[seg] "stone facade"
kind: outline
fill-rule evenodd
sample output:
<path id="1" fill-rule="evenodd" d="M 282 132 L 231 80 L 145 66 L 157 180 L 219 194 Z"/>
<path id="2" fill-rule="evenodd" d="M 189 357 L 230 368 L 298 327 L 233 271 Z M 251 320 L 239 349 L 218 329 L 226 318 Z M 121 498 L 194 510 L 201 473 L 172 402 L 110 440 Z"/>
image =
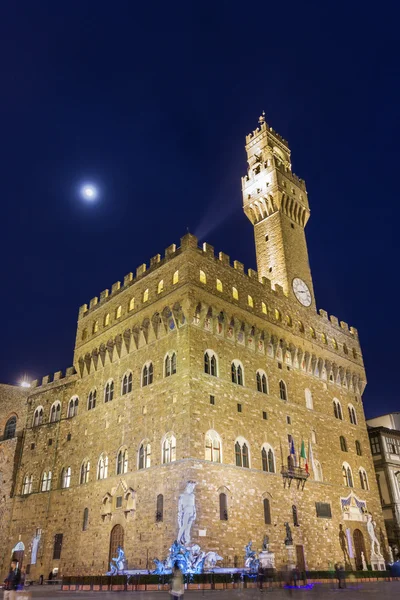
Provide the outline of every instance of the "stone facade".
<path id="1" fill-rule="evenodd" d="M 273 147 L 263 174 L 279 183 L 283 171 L 287 180 L 297 184 L 298 204 L 289 204 L 271 182 L 272 199 L 263 198 L 268 209 L 254 227 L 267 227 L 271 216 L 279 224 L 282 247 L 275 252 L 277 269 L 267 280 L 260 239 L 256 246 L 260 274 L 251 269 L 245 274 L 243 265 L 222 253 L 217 256 L 207 242 L 200 248 L 194 235 L 184 235 L 179 248 L 174 245 L 132 273 L 80 308 L 73 364 L 64 375 L 59 372 L 32 385 L 6 553 L 21 539 L 26 549 L 24 560 L 34 579 L 56 567 L 61 574 L 105 573 L 116 539 L 123 544 L 129 568 L 152 568 L 153 557 L 164 558 L 177 533 L 177 503 L 188 479 L 196 482 L 196 516 L 191 539 L 205 550 L 217 550 L 226 566 L 243 565 L 244 545 L 251 539 L 258 550 L 267 532 L 279 568 L 287 559 L 284 522 L 291 522 L 298 562 L 312 569 L 325 569 L 331 561 L 345 560 L 358 567 L 360 547 L 352 541 L 362 539 L 369 557 L 369 541 L 366 530 L 366 511 L 371 512 L 384 539 L 384 525 L 372 463 L 361 397 L 366 381 L 357 330 L 322 310 L 316 311 L 304 232 L 309 210 L 304 184 L 293 173 L 281 142 L 279 154 Z M 302 441 L 307 452 L 310 477 L 306 480 L 305 459 L 297 469 L 288 470 L 289 439 L 291 435 L 298 463 Z M 293 294 L 291 277 L 304 280 L 311 292 L 311 305 L 305 308 Z M 30 563 L 33 537 L 39 537 L 36 565 Z M 316 503 L 323 503 L 332 517 L 317 516 Z M 262 460 L 262 449 L 273 451 L 269 464 Z M 352 471 L 352 481 L 344 480 L 343 463 Z M 253 136 L 270 131 L 263 120 Z M 363 468 L 369 481 L 362 486 L 358 469 Z M 246 205 L 249 192 L 245 191 L 245 213 L 255 210 Z M 268 134 L 272 145 L 282 138 Z M 205 439 L 216 441 L 212 452 Z M 249 149 L 249 181 L 253 164 Z M 340 436 L 345 438 L 346 450 L 341 450 Z M 283 478 L 281 469 L 296 478 Z M 51 471 L 51 484 L 42 480 Z M 226 503 L 221 510 L 221 494 L 225 494 Z M 270 515 L 266 515 L 265 500 L 269 501 Z M 295 506 L 299 524 L 293 524 Z M 315 463 L 312 469 L 310 444 Z M 25 483 L 32 476 L 32 487 Z"/>

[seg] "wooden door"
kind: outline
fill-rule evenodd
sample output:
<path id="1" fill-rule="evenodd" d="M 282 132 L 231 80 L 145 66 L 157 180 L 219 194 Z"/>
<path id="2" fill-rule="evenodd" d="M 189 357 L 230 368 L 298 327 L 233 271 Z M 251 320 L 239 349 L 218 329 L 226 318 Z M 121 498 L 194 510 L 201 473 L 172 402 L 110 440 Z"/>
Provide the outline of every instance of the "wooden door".
<path id="1" fill-rule="evenodd" d="M 366 551 L 365 546 L 364 537 L 362 533 L 359 529 L 355 529 L 353 534 L 354 546 L 355 559 L 356 569 L 358 570 L 362 570 L 362 561 L 361 552 L 363 552 L 366 561 Z"/>
<path id="2" fill-rule="evenodd" d="M 124 545 L 124 530 L 121 525 L 117 524 L 113 528 L 110 535 L 110 545 L 109 562 L 110 564 L 112 559 L 118 556 L 117 549 L 119 545 L 122 549 Z"/>
<path id="3" fill-rule="evenodd" d="M 298 569 L 302 572 L 306 570 L 305 558 L 304 553 L 304 549 L 303 545 L 296 545 L 296 562 Z"/>

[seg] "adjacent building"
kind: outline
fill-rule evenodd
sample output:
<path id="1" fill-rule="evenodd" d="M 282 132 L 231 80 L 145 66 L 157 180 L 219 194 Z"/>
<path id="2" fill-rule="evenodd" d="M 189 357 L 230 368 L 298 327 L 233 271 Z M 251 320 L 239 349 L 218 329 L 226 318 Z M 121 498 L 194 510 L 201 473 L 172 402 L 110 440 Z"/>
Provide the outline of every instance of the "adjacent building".
<path id="1" fill-rule="evenodd" d="M 192 542 L 223 557 L 223 566 L 243 566 L 244 547 L 251 539 L 258 550 L 266 533 L 278 568 L 287 561 L 284 523 L 290 523 L 296 559 L 300 568 L 325 569 L 339 559 L 356 569 L 362 564 L 361 552 L 370 561 L 370 540 L 366 525 L 371 513 L 386 553 L 385 528 L 361 399 L 366 379 L 357 329 L 317 308 L 304 231 L 310 214 L 305 183 L 292 172 L 290 146 L 260 117 L 259 127 L 246 137 L 248 168 L 242 182 L 244 212 L 254 226 L 258 270 L 245 270 L 243 264 L 188 235 L 154 257 L 79 309 L 73 367 L 33 383 L 26 403 L 27 416 L 17 460 L 12 501 L 12 520 L 6 519 L 5 564 L 16 551 L 34 579 L 56 568 L 60 574 L 97 574 L 106 572 L 118 545 L 123 546 L 130 568 L 153 568 L 153 557 L 164 558 L 177 534 L 178 499 L 189 480 L 195 482 L 196 517 L 192 530 Z"/>
<path id="2" fill-rule="evenodd" d="M 382 508 L 388 540 L 393 552 L 394 557 L 398 557 L 400 548 L 400 413 L 396 412 L 367 420 L 371 449 Z"/>

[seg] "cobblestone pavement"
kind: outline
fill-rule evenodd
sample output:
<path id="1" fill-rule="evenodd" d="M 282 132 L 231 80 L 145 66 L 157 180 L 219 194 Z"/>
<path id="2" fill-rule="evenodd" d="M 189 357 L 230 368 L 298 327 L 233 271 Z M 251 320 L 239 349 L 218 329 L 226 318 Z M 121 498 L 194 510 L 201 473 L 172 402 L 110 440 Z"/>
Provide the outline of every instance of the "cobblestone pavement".
<path id="1" fill-rule="evenodd" d="M 400 582 L 375 582 L 377 583 L 348 584 L 347 588 L 342 590 L 328 586 L 315 584 L 312 589 L 299 589 L 289 590 L 275 588 L 271 590 L 261 592 L 257 589 L 241 590 L 209 591 L 190 591 L 185 593 L 185 600 L 202 600 L 203 596 L 207 600 L 282 600 L 291 598 L 301 600 L 305 599 L 316 600 L 335 600 L 340 597 L 346 600 L 373 600 L 377 599 L 384 600 L 398 599 L 400 595 Z M 50 600 L 54 598 L 60 598 L 78 600 L 90 600 L 94 598 L 105 600 L 131 598 L 137 600 L 171 600 L 171 596 L 166 592 L 64 592 L 49 586 L 33 586 L 30 590 L 32 600 Z"/>

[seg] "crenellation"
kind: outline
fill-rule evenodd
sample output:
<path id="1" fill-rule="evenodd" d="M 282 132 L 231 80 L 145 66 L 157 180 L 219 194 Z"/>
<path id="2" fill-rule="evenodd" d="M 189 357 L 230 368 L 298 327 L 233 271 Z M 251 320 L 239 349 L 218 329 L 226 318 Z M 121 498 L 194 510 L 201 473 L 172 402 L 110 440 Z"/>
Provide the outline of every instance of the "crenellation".
<path id="1" fill-rule="evenodd" d="M 318 311 L 320 316 L 324 319 L 328 320 L 328 315 L 327 311 L 326 311 L 323 309 L 319 309 L 319 311 Z"/>
<path id="2" fill-rule="evenodd" d="M 69 377 L 76 374 L 76 370 L 74 366 L 73 366 L 66 368 L 66 374 L 65 372 L 66 377 Z"/>
<path id="3" fill-rule="evenodd" d="M 172 255 L 175 254 L 176 250 L 176 244 L 171 244 L 170 246 L 165 249 L 165 257 L 166 259 L 171 258 Z"/>
<path id="4" fill-rule="evenodd" d="M 249 268 L 247 272 L 248 276 L 249 277 L 258 280 L 258 272 L 253 269 Z"/>
<path id="5" fill-rule="evenodd" d="M 347 332 L 349 331 L 349 327 L 347 323 L 343 321 L 340 321 L 340 325 L 341 329 L 342 329 Z"/>
<path id="6" fill-rule="evenodd" d="M 353 334 L 353 336 L 358 338 L 358 332 L 357 328 L 356 328 L 352 326 L 350 326 L 350 332 L 352 336 Z"/>
<path id="7" fill-rule="evenodd" d="M 286 295 L 282 286 L 278 284 L 275 284 L 274 289 L 275 294 L 278 296 L 285 297 Z"/>
<path id="8" fill-rule="evenodd" d="M 212 257 L 214 257 L 214 247 L 206 242 L 204 242 L 202 248 L 202 249 L 204 253 L 209 255 Z"/>
<path id="9" fill-rule="evenodd" d="M 78 318 L 79 319 L 80 319 L 87 313 L 88 309 L 88 307 L 86 303 L 79 307 Z"/>
<path id="10" fill-rule="evenodd" d="M 31 388 L 35 388 L 38 387 L 39 383 L 39 381 L 40 380 L 36 379 L 32 381 L 30 385 Z"/>
<path id="11" fill-rule="evenodd" d="M 43 376 L 42 379 L 41 384 L 42 386 L 46 385 L 51 382 L 51 376 L 49 375 L 45 375 L 47 376 Z"/>
<path id="12" fill-rule="evenodd" d="M 118 281 L 113 284 L 112 283 L 111 294 L 113 294 L 121 289 L 121 283 L 122 282 Z"/>
<path id="13" fill-rule="evenodd" d="M 193 249 L 197 249 L 198 247 L 198 238 L 194 235 L 188 232 L 188 233 L 184 235 L 181 239 L 181 246 L 182 250 L 185 250 L 190 248 Z"/>
<path id="14" fill-rule="evenodd" d="M 337 317 L 332 315 L 330 315 L 329 318 L 331 322 L 334 326 L 339 327 L 339 322 Z"/>
<path id="15" fill-rule="evenodd" d="M 134 273 L 130 272 L 124 276 L 124 284 L 123 282 L 124 287 L 127 287 L 133 280 L 133 274 Z"/>
<path id="16" fill-rule="evenodd" d="M 225 265 L 228 266 L 230 266 L 230 256 L 226 254 L 221 251 L 218 256 L 220 262 Z"/>
<path id="17" fill-rule="evenodd" d="M 91 309 L 98 304 L 98 298 L 96 295 L 95 297 L 91 299 L 89 305 L 89 309 Z"/>
<path id="18" fill-rule="evenodd" d="M 147 269 L 146 263 L 144 263 L 142 264 L 136 268 L 136 277 L 137 279 L 144 275 Z"/>
<path id="19" fill-rule="evenodd" d="M 58 371 L 54 373 L 53 377 L 53 381 L 57 381 L 63 378 L 63 373 L 62 371 Z"/>
<path id="20" fill-rule="evenodd" d="M 161 255 L 160 254 L 156 254 L 155 256 L 150 259 L 150 268 L 157 266 L 158 263 L 160 263 L 161 257 Z"/>
<path id="21" fill-rule="evenodd" d="M 109 291 L 107 288 L 100 293 L 100 302 L 104 302 L 109 296 Z"/>
<path id="22" fill-rule="evenodd" d="M 240 261 L 234 260 L 233 267 L 235 270 L 243 274 L 244 274 L 244 265 Z"/>

